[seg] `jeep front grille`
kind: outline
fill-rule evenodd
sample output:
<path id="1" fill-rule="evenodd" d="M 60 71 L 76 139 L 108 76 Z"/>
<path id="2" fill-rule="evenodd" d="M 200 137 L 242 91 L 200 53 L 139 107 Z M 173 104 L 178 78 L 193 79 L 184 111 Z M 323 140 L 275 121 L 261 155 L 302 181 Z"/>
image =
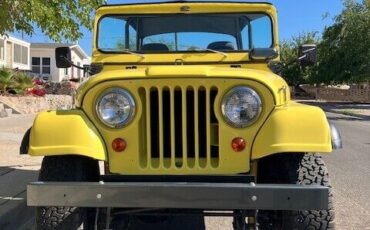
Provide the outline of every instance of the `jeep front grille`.
<path id="1" fill-rule="evenodd" d="M 139 88 L 143 107 L 142 125 L 145 143 L 145 153 L 140 156 L 141 167 L 148 168 L 217 168 L 219 164 L 218 131 L 218 123 L 214 111 L 214 104 L 218 91 L 216 87 L 175 86 L 174 85 L 161 87 L 155 86 L 147 88 Z"/>

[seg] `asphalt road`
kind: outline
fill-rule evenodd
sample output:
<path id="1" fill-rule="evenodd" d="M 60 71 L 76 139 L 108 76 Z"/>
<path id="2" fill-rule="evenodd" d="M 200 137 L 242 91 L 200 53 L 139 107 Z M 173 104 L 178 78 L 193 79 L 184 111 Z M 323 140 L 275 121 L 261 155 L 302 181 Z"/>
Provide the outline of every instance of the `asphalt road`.
<path id="1" fill-rule="evenodd" d="M 336 151 L 333 154 L 325 155 L 324 158 L 328 166 L 334 191 L 336 215 L 336 223 L 337 229 L 370 229 L 370 119 L 362 117 L 354 117 L 331 113 L 328 113 L 328 117 L 337 125 L 341 132 L 344 143 L 344 149 Z M 18 156 L 18 149 L 22 133 L 31 125 L 33 116 L 19 116 L 12 118 L 0 119 L 0 229 L 33 229 L 32 224 L 34 221 L 34 210 L 25 206 L 25 184 L 29 181 L 36 180 L 40 161 L 40 158 L 30 158 L 27 156 Z M 225 230 L 232 229 L 230 218 L 206 218 L 205 223 L 206 229 L 213 230 Z M 183 220 L 178 222 L 177 226 L 181 226 L 185 229 L 189 229 L 196 230 L 194 222 L 186 221 Z"/>
<path id="2" fill-rule="evenodd" d="M 324 158 L 329 170 L 329 173 L 334 191 L 337 229 L 370 229 L 370 117 L 365 118 L 361 116 L 357 117 L 328 113 L 328 118 L 334 122 L 340 130 L 342 136 L 344 147 L 342 150 L 335 151 L 333 154 L 328 155 Z"/>

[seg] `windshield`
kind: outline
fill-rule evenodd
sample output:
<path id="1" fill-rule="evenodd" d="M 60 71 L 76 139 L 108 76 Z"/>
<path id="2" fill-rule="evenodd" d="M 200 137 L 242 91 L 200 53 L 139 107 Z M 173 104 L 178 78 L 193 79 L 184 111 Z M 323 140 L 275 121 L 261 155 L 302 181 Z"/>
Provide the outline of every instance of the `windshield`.
<path id="1" fill-rule="evenodd" d="M 113 15 L 105 16 L 100 19 L 98 28 L 97 47 L 100 51 L 107 52 L 123 52 L 127 51 L 147 53 L 170 52 L 183 52 L 196 51 L 215 50 L 225 52 L 247 51 L 256 48 L 271 48 L 273 44 L 272 25 L 271 18 L 265 14 L 203 14 L 195 15 L 149 15 L 141 16 Z"/>

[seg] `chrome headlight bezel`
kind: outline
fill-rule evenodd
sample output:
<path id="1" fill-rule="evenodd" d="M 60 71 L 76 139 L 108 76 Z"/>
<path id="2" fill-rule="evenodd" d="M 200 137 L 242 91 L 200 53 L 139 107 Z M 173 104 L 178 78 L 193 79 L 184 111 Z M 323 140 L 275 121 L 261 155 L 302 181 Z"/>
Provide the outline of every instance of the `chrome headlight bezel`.
<path id="1" fill-rule="evenodd" d="M 127 90 L 122 88 L 116 87 L 111 88 L 107 89 L 100 94 L 95 103 L 95 112 L 100 121 L 105 125 L 111 128 L 121 128 L 125 127 L 131 123 L 134 118 L 136 111 L 136 104 L 134 98 L 131 93 Z M 105 119 L 104 120 L 100 111 L 100 105 L 104 97 L 111 93 L 115 93 L 125 97 L 127 100 L 130 106 L 130 110 L 128 115 L 126 119 L 123 121 L 119 123 L 113 123 L 107 122 Z"/>
<path id="2" fill-rule="evenodd" d="M 221 100 L 221 109 L 222 115 L 226 123 L 235 128 L 245 128 L 250 126 L 254 124 L 259 118 L 262 112 L 262 99 L 260 95 L 252 88 L 247 86 L 237 86 L 232 88 L 225 94 L 224 95 Z M 240 92 L 241 91 L 248 93 L 253 96 L 257 103 L 256 108 L 257 106 L 257 111 L 255 116 L 251 119 L 246 122 L 242 123 L 235 123 L 234 121 L 230 120 L 226 113 L 226 106 L 227 100 L 231 98 L 230 97 L 236 93 Z"/>

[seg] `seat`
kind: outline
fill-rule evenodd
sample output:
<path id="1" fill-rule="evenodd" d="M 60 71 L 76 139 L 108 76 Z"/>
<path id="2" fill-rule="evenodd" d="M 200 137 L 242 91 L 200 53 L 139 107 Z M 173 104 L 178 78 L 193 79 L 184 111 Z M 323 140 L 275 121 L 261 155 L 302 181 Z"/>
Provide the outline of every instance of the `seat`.
<path id="1" fill-rule="evenodd" d="M 147 43 L 149 44 L 144 44 L 141 49 L 143 51 L 169 51 L 169 49 L 167 45 L 160 43 Z"/>
<path id="2" fill-rule="evenodd" d="M 218 42 L 213 42 L 208 45 L 207 48 L 208 49 L 217 50 L 222 51 L 235 50 L 235 49 L 234 45 L 230 42 L 226 41 L 216 41 Z"/>

